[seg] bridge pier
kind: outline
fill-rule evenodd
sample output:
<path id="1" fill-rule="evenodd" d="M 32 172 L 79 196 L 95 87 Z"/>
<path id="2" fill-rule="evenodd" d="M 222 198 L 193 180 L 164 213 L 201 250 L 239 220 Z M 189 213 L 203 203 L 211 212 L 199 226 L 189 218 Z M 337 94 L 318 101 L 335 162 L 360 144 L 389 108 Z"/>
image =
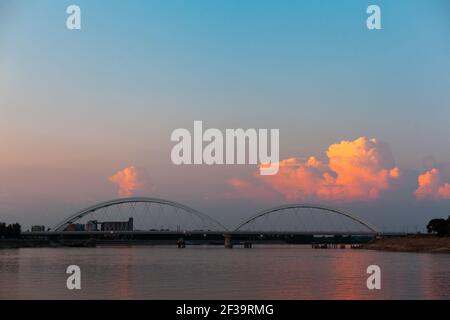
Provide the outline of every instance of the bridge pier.
<path id="1" fill-rule="evenodd" d="M 179 248 L 185 248 L 185 240 L 182 238 L 181 238 L 176 242 L 178 247 Z"/>
<path id="2" fill-rule="evenodd" d="M 225 235 L 224 236 L 224 247 L 228 249 L 229 249 L 233 248 L 233 244 L 232 242 L 231 235 L 227 234 Z"/>

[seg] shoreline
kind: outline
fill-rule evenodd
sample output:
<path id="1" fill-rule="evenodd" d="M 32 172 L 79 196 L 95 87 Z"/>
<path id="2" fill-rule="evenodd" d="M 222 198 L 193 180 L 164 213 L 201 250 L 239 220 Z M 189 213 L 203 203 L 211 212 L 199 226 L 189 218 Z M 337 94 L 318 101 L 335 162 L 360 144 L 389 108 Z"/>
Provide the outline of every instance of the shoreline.
<path id="1" fill-rule="evenodd" d="M 360 249 L 374 250 L 378 251 L 395 252 L 430 253 L 450 253 L 450 237 L 441 237 L 425 235 L 416 235 L 415 236 L 388 238 L 381 238 L 372 240 L 366 243 L 360 244 Z M 0 239 L 0 249 L 35 248 L 41 248 L 45 247 L 49 248 L 72 247 L 84 247 L 128 245 L 135 245 L 139 246 L 146 245 L 175 245 L 174 241 L 92 241 L 64 241 L 60 242 L 50 241 L 46 239 L 35 239 L 31 240 L 27 239 Z M 221 243 L 209 242 L 208 245 L 224 245 Z M 200 243 L 192 242 L 188 245 L 197 245 L 206 243 Z"/>
<path id="2" fill-rule="evenodd" d="M 45 240 L 35 240 L 31 241 L 23 239 L 0 239 L 0 249 L 8 249 L 29 248 L 51 247 L 51 243 L 49 241 Z"/>
<path id="3" fill-rule="evenodd" d="M 423 235 L 417 235 L 415 236 L 393 238 L 382 238 L 373 240 L 363 245 L 363 249 L 395 252 L 405 252 L 428 253 L 450 253 L 450 237 L 442 237 Z"/>

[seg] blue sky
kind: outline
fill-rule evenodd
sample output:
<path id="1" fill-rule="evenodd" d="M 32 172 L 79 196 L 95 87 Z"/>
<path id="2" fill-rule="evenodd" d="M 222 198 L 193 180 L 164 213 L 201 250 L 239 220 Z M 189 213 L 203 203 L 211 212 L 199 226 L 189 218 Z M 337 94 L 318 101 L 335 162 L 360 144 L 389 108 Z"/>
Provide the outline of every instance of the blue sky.
<path id="1" fill-rule="evenodd" d="M 131 164 L 146 168 L 160 193 L 166 197 L 177 196 L 205 210 L 221 205 L 220 199 L 206 205 L 202 199 L 205 189 L 224 193 L 227 178 L 252 171 L 247 167 L 223 168 L 174 168 L 168 158 L 171 146 L 168 136 L 175 128 L 192 126 L 193 120 L 203 120 L 208 127 L 227 128 L 243 127 L 280 128 L 281 158 L 314 155 L 323 159 L 325 151 L 331 144 L 364 136 L 377 138 L 389 144 L 398 167 L 411 173 L 414 182 L 423 169 L 423 159 L 431 156 L 441 163 L 450 162 L 448 140 L 450 133 L 450 6 L 448 1 L 239 1 L 39 1 L 5 0 L 0 7 L 0 135 L 5 142 L 1 148 L 0 170 L 8 179 L 1 188 L 8 197 L 2 208 L 9 220 L 36 221 L 44 212 L 50 222 L 60 210 L 72 210 L 91 202 L 114 196 L 114 186 L 108 185 L 107 176 Z M 74 184 L 54 200 L 39 187 L 28 180 L 55 170 L 59 171 Z M 401 219 L 412 211 L 412 224 L 421 223 L 427 216 L 419 204 L 402 207 L 400 197 L 398 208 L 380 218 L 372 213 L 366 213 L 381 224 Z M 65 26 L 66 6 L 75 3 L 81 7 L 82 31 L 68 31 Z M 369 4 L 380 5 L 382 13 L 382 30 L 370 31 L 366 28 L 366 9 Z M 31 218 L 28 205 L 13 195 L 20 190 L 40 204 Z M 196 184 L 191 193 L 179 180 L 180 175 L 188 184 Z M 449 201 L 440 201 L 435 211 L 442 212 Z M 58 190 L 63 181 L 54 181 L 53 188 Z M 88 192 L 84 186 L 88 180 L 93 187 Z M 245 203 L 250 210 L 259 206 Z M 384 208 L 386 199 L 376 204 Z"/>

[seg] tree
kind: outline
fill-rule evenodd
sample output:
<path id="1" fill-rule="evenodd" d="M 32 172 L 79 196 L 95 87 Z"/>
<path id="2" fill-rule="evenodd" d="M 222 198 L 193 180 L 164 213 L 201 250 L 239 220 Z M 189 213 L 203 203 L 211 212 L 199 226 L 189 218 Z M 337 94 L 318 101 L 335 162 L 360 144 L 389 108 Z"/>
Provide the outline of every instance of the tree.
<path id="1" fill-rule="evenodd" d="M 0 223 L 0 238 L 20 238 L 21 232 L 21 228 L 20 224 L 17 223 L 6 225 L 6 223 Z"/>
<path id="2" fill-rule="evenodd" d="M 439 218 L 441 219 L 434 219 L 430 220 L 427 226 L 427 230 L 429 234 L 430 233 L 436 234 L 440 237 L 446 236 L 450 235 L 450 215 L 448 219 Z"/>
<path id="3" fill-rule="evenodd" d="M 4 238 L 6 235 L 6 223 L 0 223 L 0 238 Z"/>
<path id="4" fill-rule="evenodd" d="M 13 225 L 12 223 L 12 227 L 13 237 L 16 238 L 20 238 L 21 234 L 21 225 L 18 223 L 14 223 Z"/>

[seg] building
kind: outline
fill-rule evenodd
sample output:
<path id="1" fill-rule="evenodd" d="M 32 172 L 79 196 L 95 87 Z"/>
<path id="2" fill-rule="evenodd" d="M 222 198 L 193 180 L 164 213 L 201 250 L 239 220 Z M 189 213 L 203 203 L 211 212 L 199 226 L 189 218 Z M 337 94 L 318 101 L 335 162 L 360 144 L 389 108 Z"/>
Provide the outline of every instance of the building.
<path id="1" fill-rule="evenodd" d="M 85 225 L 83 224 L 72 224 L 74 223 L 70 224 L 66 227 L 64 231 L 85 231 Z"/>
<path id="2" fill-rule="evenodd" d="M 101 231 L 133 231 L 134 227 L 133 226 L 133 218 L 130 217 L 128 221 L 110 221 L 102 222 L 101 225 Z"/>
<path id="3" fill-rule="evenodd" d="M 85 226 L 85 230 L 88 231 L 98 231 L 98 224 L 99 224 L 97 220 L 90 220 L 92 221 L 88 221 Z"/>
<path id="4" fill-rule="evenodd" d="M 45 226 L 37 225 L 33 225 L 35 226 L 31 226 L 31 232 L 45 232 Z"/>

